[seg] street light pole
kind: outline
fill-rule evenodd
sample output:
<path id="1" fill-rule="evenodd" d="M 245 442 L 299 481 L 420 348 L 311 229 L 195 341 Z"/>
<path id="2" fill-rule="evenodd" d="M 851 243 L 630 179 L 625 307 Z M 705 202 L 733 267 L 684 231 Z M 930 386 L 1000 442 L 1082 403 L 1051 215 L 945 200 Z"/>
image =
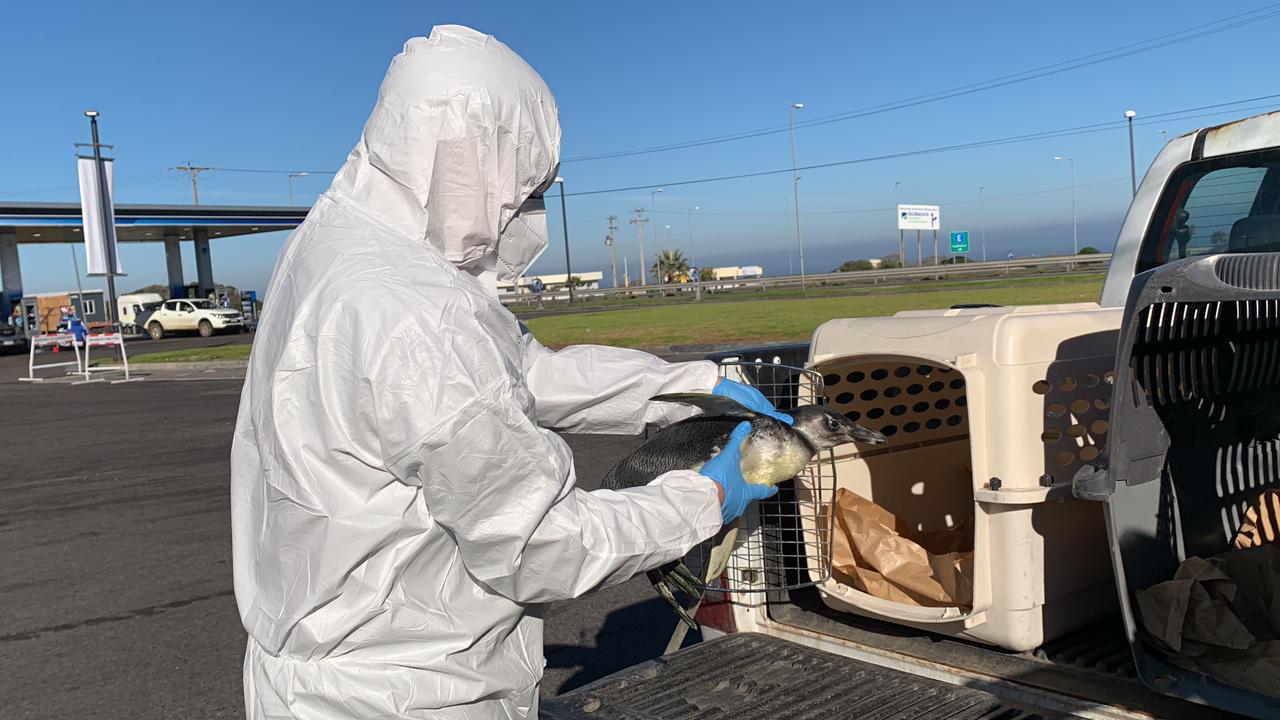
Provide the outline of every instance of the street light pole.
<path id="1" fill-rule="evenodd" d="M 1129 144 L 1129 149 L 1131 169 L 1131 183 L 1132 195 L 1136 197 L 1136 168 L 1134 147 L 1133 120 L 1136 115 L 1136 111 L 1132 110 L 1126 110 L 1125 115 L 1128 124 Z"/>
<path id="2" fill-rule="evenodd" d="M 983 193 L 985 189 L 985 185 L 979 185 L 979 203 L 980 225 L 980 236 L 982 247 L 982 259 L 984 263 L 987 261 L 985 231 L 985 217 L 984 210 Z"/>
<path id="3" fill-rule="evenodd" d="M 688 227 L 690 246 L 691 265 L 697 268 L 696 257 L 695 241 L 692 227 L 692 211 L 700 210 L 700 206 L 695 206 L 688 209 Z"/>
<path id="4" fill-rule="evenodd" d="M 303 171 L 304 172 L 293 173 L 289 173 L 288 176 L 289 198 L 290 206 L 294 206 L 294 197 L 292 185 L 292 180 L 296 177 L 304 177 L 309 175 L 309 172 Z"/>
<path id="5" fill-rule="evenodd" d="M 1078 254 L 1078 223 L 1076 193 L 1076 178 L 1074 162 L 1074 158 L 1070 157 L 1055 156 L 1053 160 L 1060 161 L 1069 161 L 1071 172 L 1072 221 L 1073 237 L 1073 258 Z M 1074 269 L 1074 262 L 1072 266 Z"/>
<path id="6" fill-rule="evenodd" d="M 100 144 L 97 120 L 99 112 L 95 110 L 87 110 L 83 114 L 90 119 L 93 151 L 99 188 L 100 216 L 102 218 L 104 239 L 109 238 L 112 230 L 105 227 L 112 214 L 110 205 L 111 201 Z M 116 323 L 118 314 L 116 289 L 114 279 L 117 266 L 117 249 L 115 243 L 104 242 L 107 255 L 105 259 L 108 290 L 107 309 L 106 316 L 113 332 L 120 330 Z M 80 312 L 84 313 L 82 290 Z M 77 268 L 77 281 L 79 284 L 79 274 Z"/>
<path id="7" fill-rule="evenodd" d="M 572 282 L 572 275 L 570 263 L 570 251 L 565 198 L 565 190 L 564 179 L 561 177 L 556 177 L 554 182 L 560 184 L 560 201 L 562 209 L 562 223 L 566 261 L 566 284 L 569 289 L 569 305 L 572 306 L 574 302 L 574 286 Z"/>
<path id="8" fill-rule="evenodd" d="M 788 108 L 791 148 L 793 171 L 793 188 L 796 236 L 798 248 L 800 272 L 803 293 L 806 289 L 806 282 L 803 245 L 801 230 L 800 213 L 798 197 L 798 189 L 797 158 L 794 128 L 794 111 L 803 109 L 803 103 L 791 103 Z"/>
<path id="9" fill-rule="evenodd" d="M 1162 129 L 1157 131 L 1162 137 L 1162 147 L 1167 144 L 1167 131 Z"/>
<path id="10" fill-rule="evenodd" d="M 898 206 L 900 206 L 900 196 L 899 189 L 902 181 L 894 181 L 895 197 L 895 224 L 899 224 L 899 263 L 900 267 L 906 267 L 905 258 L 904 232 L 900 224 L 900 218 L 898 215 Z"/>

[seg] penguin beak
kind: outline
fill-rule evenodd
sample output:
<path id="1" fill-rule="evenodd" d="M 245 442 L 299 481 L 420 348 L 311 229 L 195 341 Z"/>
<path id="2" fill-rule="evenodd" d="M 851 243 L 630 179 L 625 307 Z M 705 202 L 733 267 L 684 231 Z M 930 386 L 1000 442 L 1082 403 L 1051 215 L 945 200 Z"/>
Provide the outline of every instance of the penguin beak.
<path id="1" fill-rule="evenodd" d="M 856 423 L 850 423 L 854 426 L 848 432 L 852 441 L 857 443 L 875 445 L 884 444 L 887 440 L 886 436 L 879 432 L 865 427 Z"/>

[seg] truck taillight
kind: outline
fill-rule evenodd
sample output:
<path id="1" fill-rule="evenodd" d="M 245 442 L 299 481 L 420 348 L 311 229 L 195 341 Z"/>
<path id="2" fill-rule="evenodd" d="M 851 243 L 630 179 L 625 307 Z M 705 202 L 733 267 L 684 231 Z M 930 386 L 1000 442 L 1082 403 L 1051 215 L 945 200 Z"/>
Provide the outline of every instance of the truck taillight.
<path id="1" fill-rule="evenodd" d="M 706 592 L 694 617 L 702 628 L 703 638 L 708 639 L 720 634 L 730 634 L 736 632 L 736 626 L 729 594 L 722 592 Z M 717 586 L 723 588 L 724 582 L 723 577 L 716 581 Z"/>

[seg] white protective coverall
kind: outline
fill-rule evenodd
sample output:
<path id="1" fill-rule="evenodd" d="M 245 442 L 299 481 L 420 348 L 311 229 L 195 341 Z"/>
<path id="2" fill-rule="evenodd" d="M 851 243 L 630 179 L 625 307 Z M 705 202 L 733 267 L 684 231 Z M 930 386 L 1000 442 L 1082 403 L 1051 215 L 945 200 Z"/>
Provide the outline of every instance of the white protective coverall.
<path id="1" fill-rule="evenodd" d="M 494 277 L 520 274 L 546 243 L 545 215 L 516 212 L 533 191 L 550 183 L 558 164 L 560 131 L 554 98 L 540 77 L 500 41 L 466 28 L 447 25 L 408 42 L 392 63 L 359 144 L 302 225 L 286 241 L 274 270 L 242 394 L 232 452 L 232 525 L 235 595 L 249 639 L 243 674 L 249 718 L 521 718 L 537 715 L 537 686 L 544 667 L 540 604 L 582 595 L 678 557 L 722 525 L 715 484 L 693 471 L 670 472 L 646 487 L 619 492 L 578 490 L 570 449 L 551 429 L 610 433 L 638 433 L 647 422 L 667 422 L 685 415 L 648 398 L 661 392 L 710 391 L 718 376 L 712 363 L 669 364 L 643 352 L 587 345 L 551 352 L 535 341 L 497 300 Z"/>

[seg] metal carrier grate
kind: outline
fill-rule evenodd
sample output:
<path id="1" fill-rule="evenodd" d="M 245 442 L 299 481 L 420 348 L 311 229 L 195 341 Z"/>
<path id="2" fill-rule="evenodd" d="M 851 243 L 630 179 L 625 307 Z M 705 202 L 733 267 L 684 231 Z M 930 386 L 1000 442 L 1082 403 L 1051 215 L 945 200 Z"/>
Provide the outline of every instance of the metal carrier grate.
<path id="1" fill-rule="evenodd" d="M 807 465 L 800 475 L 779 485 L 779 493 L 772 498 L 754 503 L 739 523 L 734 550 L 722 578 L 711 578 L 702 588 L 710 592 L 769 592 L 807 587 L 825 581 L 831 575 L 831 539 L 835 520 L 827 510 L 834 496 L 835 484 L 834 456 L 832 451 L 825 451 Z M 822 374 L 780 362 L 794 358 L 776 354 L 745 361 L 741 357 L 720 360 L 721 376 L 757 387 L 776 407 L 784 411 L 803 405 L 825 404 Z M 723 533 L 691 550 L 684 560 L 696 578 L 705 579 Z"/>

